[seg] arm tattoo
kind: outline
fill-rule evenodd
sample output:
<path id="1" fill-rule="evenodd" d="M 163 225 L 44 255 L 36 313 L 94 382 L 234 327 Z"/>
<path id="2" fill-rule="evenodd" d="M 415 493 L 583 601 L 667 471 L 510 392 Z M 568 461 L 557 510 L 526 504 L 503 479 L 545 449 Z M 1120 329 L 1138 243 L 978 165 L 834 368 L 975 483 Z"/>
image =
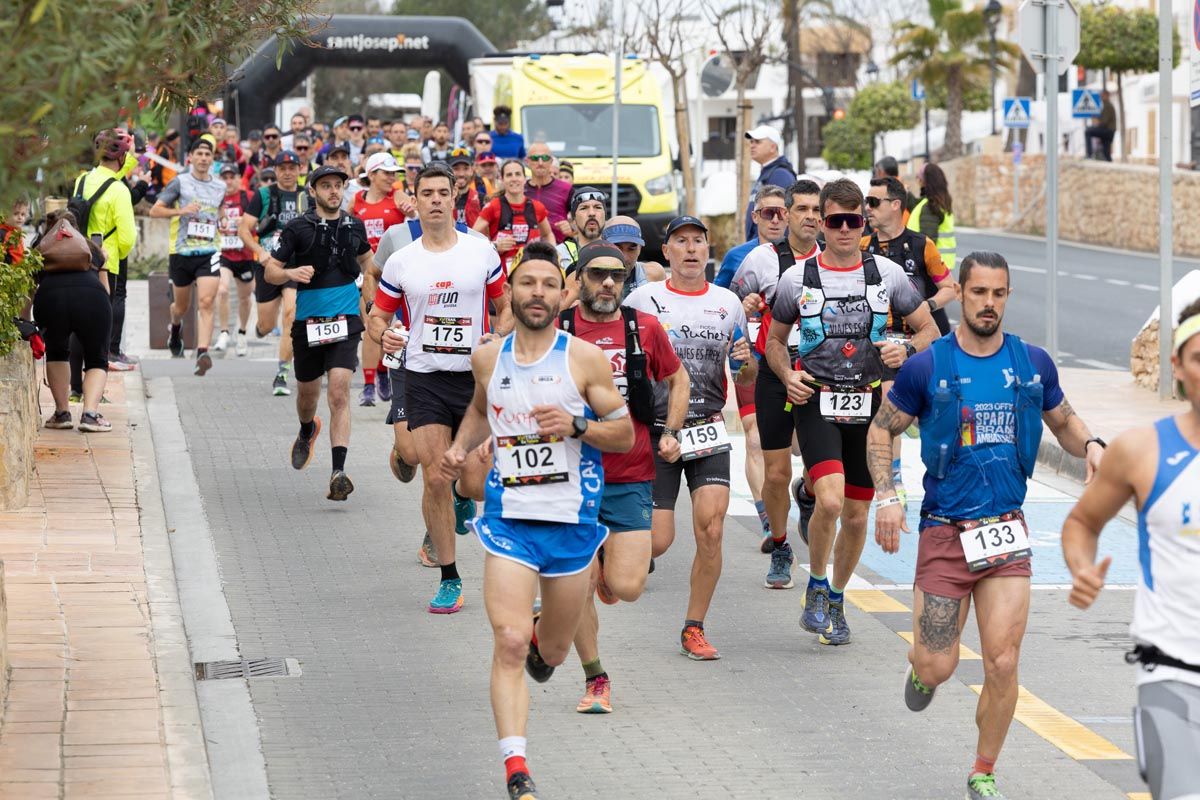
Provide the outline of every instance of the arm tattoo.
<path id="1" fill-rule="evenodd" d="M 894 437 L 899 435 L 905 431 L 911 423 L 890 400 L 885 397 L 879 409 L 872 422 L 872 425 L 885 429 Z"/>
<path id="2" fill-rule="evenodd" d="M 1067 399 L 1064 396 L 1062 403 L 1055 410 L 1060 412 L 1061 416 L 1061 424 L 1065 424 L 1071 417 L 1076 415 L 1076 412 Z"/>
<path id="3" fill-rule="evenodd" d="M 926 593 L 924 597 L 923 609 L 918 621 L 920 643 L 931 652 L 950 654 L 959 640 L 959 615 L 961 600 L 938 596 Z"/>
<path id="4" fill-rule="evenodd" d="M 895 489 L 892 466 L 893 458 L 893 451 L 890 437 L 886 443 L 873 443 L 868 440 L 867 451 L 867 458 L 869 471 L 876 491 L 882 493 L 889 492 Z"/>

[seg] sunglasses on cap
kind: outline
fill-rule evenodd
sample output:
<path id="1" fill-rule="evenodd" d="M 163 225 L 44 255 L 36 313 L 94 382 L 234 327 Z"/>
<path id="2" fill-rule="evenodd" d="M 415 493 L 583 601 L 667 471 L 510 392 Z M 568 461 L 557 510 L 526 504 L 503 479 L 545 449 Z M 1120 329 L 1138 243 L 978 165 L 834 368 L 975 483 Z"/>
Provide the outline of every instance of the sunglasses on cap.
<path id="1" fill-rule="evenodd" d="M 596 190 L 586 190 L 576 194 L 573 199 L 573 207 L 578 208 L 582 203 L 590 201 L 597 201 L 603 204 L 607 202 L 608 196 L 603 192 Z"/>
<path id="2" fill-rule="evenodd" d="M 611 278 L 613 282 L 619 284 L 624 283 L 627 279 L 627 270 L 623 268 L 593 267 L 589 266 L 583 270 L 588 279 L 598 283 L 602 283 L 607 279 Z"/>
<path id="3" fill-rule="evenodd" d="M 823 223 L 825 228 L 831 230 L 839 230 L 846 226 L 852 229 L 863 228 L 865 225 L 865 219 L 863 215 L 858 213 L 833 213 L 826 216 Z"/>
<path id="4" fill-rule="evenodd" d="M 534 162 L 549 162 L 553 160 L 553 156 L 548 154 L 539 154 L 537 155 L 528 155 L 527 157 L 529 161 Z"/>
<path id="5" fill-rule="evenodd" d="M 767 220 L 776 221 L 784 219 L 787 215 L 786 209 L 779 207 L 767 207 L 758 209 L 757 213 L 762 219 Z"/>

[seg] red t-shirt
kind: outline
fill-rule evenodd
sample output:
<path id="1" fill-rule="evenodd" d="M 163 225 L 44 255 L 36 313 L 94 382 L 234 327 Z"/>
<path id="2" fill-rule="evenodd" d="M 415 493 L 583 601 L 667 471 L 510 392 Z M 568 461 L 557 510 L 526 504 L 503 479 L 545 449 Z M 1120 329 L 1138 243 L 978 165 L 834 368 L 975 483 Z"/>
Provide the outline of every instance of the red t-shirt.
<path id="1" fill-rule="evenodd" d="M 649 429 L 645 424 L 631 417 L 635 431 L 635 443 L 627 453 L 602 453 L 605 483 L 629 483 L 654 480 L 655 474 L 654 460 L 651 451 Z M 586 321 L 576 310 L 574 325 L 575 336 L 600 347 L 610 359 L 614 380 L 621 393 L 625 396 L 625 335 L 622 317 L 611 322 L 599 323 Z M 640 343 L 646 354 L 649 376 L 656 381 L 662 381 L 682 367 L 681 363 L 664 330 L 656 318 L 639 310 L 637 314 Z"/>
<path id="2" fill-rule="evenodd" d="M 405 220 L 404 214 L 396 207 L 393 188 L 380 202 L 368 203 L 366 199 L 367 191 L 362 191 L 355 195 L 352 208 L 353 215 L 363 220 L 367 235 L 369 245 L 374 252 L 381 239 L 388 228 Z"/>
<path id="3" fill-rule="evenodd" d="M 527 243 L 540 238 L 539 223 L 547 218 L 547 208 L 537 200 L 531 200 L 536 219 L 532 221 L 525 219 L 525 204 L 512 207 L 512 225 L 504 230 L 500 230 L 501 208 L 501 197 L 495 197 L 481 211 L 479 217 L 487 220 L 489 227 L 489 238 L 494 242 L 501 234 L 510 236 L 516 240 L 518 249 Z M 516 251 L 501 254 L 501 261 L 506 269 L 510 258 Z"/>
<path id="4" fill-rule="evenodd" d="M 221 258 L 231 262 L 241 262 L 255 259 L 253 252 L 241 242 L 238 232 L 238 225 L 243 214 L 247 211 L 249 204 L 249 198 L 244 192 L 240 191 L 234 194 L 226 194 L 222 204 L 218 226 L 219 239 L 218 243 L 221 249 Z"/>

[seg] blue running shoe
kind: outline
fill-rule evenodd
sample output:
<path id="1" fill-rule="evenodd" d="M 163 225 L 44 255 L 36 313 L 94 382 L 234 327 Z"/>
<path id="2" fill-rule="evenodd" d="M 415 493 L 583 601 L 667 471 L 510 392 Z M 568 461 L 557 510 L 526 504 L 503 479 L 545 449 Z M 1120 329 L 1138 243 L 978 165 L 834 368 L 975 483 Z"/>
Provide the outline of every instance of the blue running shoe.
<path id="1" fill-rule="evenodd" d="M 828 630 L 820 634 L 818 641 L 824 645 L 844 645 L 849 644 L 851 640 L 850 631 L 844 613 L 844 603 L 830 601 L 828 605 L 830 622 Z"/>
<path id="2" fill-rule="evenodd" d="M 829 604 L 829 592 L 828 588 L 810 585 L 805 592 L 804 609 L 800 622 L 801 627 L 810 633 L 825 634 L 829 629 L 830 621 Z"/>
<path id="3" fill-rule="evenodd" d="M 429 603 L 429 612 L 436 614 L 450 614 L 458 612 L 463 605 L 462 588 L 462 582 L 460 578 L 441 581 L 437 594 Z"/>
<path id="4" fill-rule="evenodd" d="M 376 379 L 376 389 L 378 398 L 386 403 L 392 399 L 392 391 L 391 387 L 390 374 L 387 368 L 383 368 L 377 372 Z"/>
<path id="5" fill-rule="evenodd" d="M 476 516 L 476 504 L 473 499 L 460 496 L 452 485 L 452 490 L 455 518 L 455 532 L 459 535 L 466 535 L 468 532 L 466 522 Z"/>
<path id="6" fill-rule="evenodd" d="M 771 554 L 771 564 L 765 580 L 765 587 L 771 589 L 788 589 L 793 587 L 792 566 L 794 562 L 794 557 L 790 545 L 785 540 L 781 545 L 775 546 Z"/>

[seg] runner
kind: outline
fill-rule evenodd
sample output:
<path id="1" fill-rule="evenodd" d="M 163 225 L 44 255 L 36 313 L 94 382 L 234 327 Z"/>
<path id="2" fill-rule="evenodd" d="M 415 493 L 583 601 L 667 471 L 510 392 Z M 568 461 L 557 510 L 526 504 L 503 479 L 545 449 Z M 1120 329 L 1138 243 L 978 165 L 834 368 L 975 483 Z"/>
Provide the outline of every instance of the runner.
<path id="1" fill-rule="evenodd" d="M 756 228 L 757 238 L 728 250 L 713 283 L 728 289 L 735 274 L 747 255 L 758 246 L 781 241 L 788 229 L 788 213 L 785 190 L 770 184 L 760 188 L 755 199 L 751 216 Z M 746 387 L 735 385 L 736 400 L 745 438 L 745 474 L 762 528 L 763 545 L 772 538 L 771 528 L 762 494 L 764 475 L 763 453 L 757 423 L 754 386 Z M 761 300 L 753 297 L 748 304 L 743 296 L 743 308 L 747 315 L 751 341 L 756 343 L 761 327 Z M 760 370 L 759 381 L 770 370 Z M 772 586 L 770 576 L 766 585 Z M 742 297 L 742 293 L 734 289 L 735 293 Z M 786 583 L 791 580 L 789 572 Z M 788 464 L 790 480 L 790 460 Z"/>
<path id="2" fill-rule="evenodd" d="M 959 641 L 973 597 L 983 656 L 984 684 L 978 701 L 976 758 L 967 780 L 967 800 L 1002 797 L 995 785 L 994 767 L 1006 736 L 1018 698 L 1017 667 L 1030 603 L 1031 545 L 1021 509 L 1036 462 L 1044 421 L 1066 452 L 1086 459 L 1089 482 L 1104 450 L 1062 394 L 1055 365 L 1045 351 L 1001 331 L 1010 285 L 1008 264 L 998 253 L 973 253 L 962 261 L 959 277 L 963 324 L 903 366 L 867 434 L 870 472 L 876 488 L 876 540 L 888 554 L 899 550 L 900 531 L 908 531 L 891 475 L 891 439 L 920 418 L 922 455 L 926 468 L 914 589 L 913 624 L 916 637 L 908 656 L 911 665 L 904 683 L 904 700 L 911 711 L 923 711 L 932 701 L 935 688 L 951 677 L 959 659 Z M 822 509 L 818 479 L 818 511 L 811 530 L 815 541 Z"/>
<path id="3" fill-rule="evenodd" d="M 496 305 L 499 331 L 508 329 L 509 306 L 504 291 L 504 270 L 492 245 L 455 230 L 453 220 L 453 177 L 441 164 L 428 166 L 416 177 L 416 207 L 422 230 L 420 238 L 388 257 L 369 318 L 369 335 L 381 343 L 385 353 L 404 352 L 407 421 L 423 469 L 424 489 L 421 510 L 441 567 L 441 583 L 429 607 L 431 613 L 450 614 L 462 607 L 462 583 L 456 568 L 454 533 L 466 534 L 466 520 L 474 515 L 475 503 L 439 477 L 438 467 L 470 404 L 475 387 L 470 370 L 472 347 L 492 328 L 486 309 L 489 298 Z M 473 459 L 464 477 L 480 484 L 489 464 L 482 459 Z M 397 310 L 411 333 L 388 327 Z"/>
<path id="4" fill-rule="evenodd" d="M 546 209 L 540 202 L 525 196 L 525 168 L 519 160 L 509 159 L 501 166 L 502 193 L 485 205 L 473 228 L 489 237 L 500 255 L 502 266 L 507 266 L 508 262 L 526 243 L 540 239 L 550 242 L 554 241 Z"/>
<path id="5" fill-rule="evenodd" d="M 218 225 L 220 252 L 220 277 L 216 301 L 221 332 L 212 350 L 223 353 L 229 346 L 229 289 L 236 279 L 238 310 L 238 326 L 234 341 L 237 357 L 243 357 L 248 353 L 247 328 L 251 307 L 251 295 L 254 278 L 253 270 L 254 254 L 242 241 L 238 233 L 238 225 L 250 202 L 248 194 L 242 190 L 238 166 L 227 161 L 220 167 L 220 176 L 225 185 L 225 194 Z"/>
<path id="6" fill-rule="evenodd" d="M 773 555 L 764 585 L 770 589 L 787 589 L 793 586 L 792 567 L 795 559 L 786 538 L 789 507 L 787 488 L 792 476 L 792 450 L 796 427 L 792 413 L 787 408 L 787 391 L 773 370 L 760 368 L 754 390 L 754 410 L 763 460 L 762 499 L 771 538 L 764 536 L 760 550 Z M 759 360 L 765 359 L 767 338 L 771 326 L 771 305 L 782 275 L 796 264 L 803 264 L 821 252 L 817 240 L 820 222 L 819 186 L 811 180 L 801 180 L 792 184 L 785 192 L 786 240 L 781 237 L 776 244 L 759 245 L 746 255 L 731 277 L 730 288 L 740 297 L 745 308 L 757 308 L 762 318 L 753 342 Z M 755 213 L 754 223 L 760 231 L 765 226 L 770 232 L 778 225 L 777 214 L 767 211 L 773 204 L 771 186 L 759 189 L 766 205 Z M 814 502 L 809 494 L 799 492 L 801 538 L 807 537 L 806 523 Z M 788 356 L 795 359 L 800 330 L 796 326 L 788 332 Z"/>
<path id="7" fill-rule="evenodd" d="M 866 214 L 873 232 L 868 236 L 864 236 L 861 245 L 866 252 L 886 256 L 903 268 L 914 288 L 925 300 L 942 336 L 951 330 L 945 307 L 956 298 L 956 289 L 949 271 L 932 240 L 920 233 L 907 229 L 904 223 L 907 190 L 897 178 L 884 177 L 871 180 L 866 202 Z M 902 482 L 900 441 L 898 436 L 893 445 L 893 471 L 897 494 L 906 506 L 907 494 Z M 894 315 L 889 321 L 887 337 L 900 343 L 910 342 L 913 331 Z M 894 370 L 885 369 L 885 378 L 880 387 L 884 397 L 890 391 Z"/>
<path id="8" fill-rule="evenodd" d="M 475 458 L 468 455 L 490 438 L 497 464 L 488 474 L 485 513 L 471 523 L 487 553 L 484 566 L 484 600 L 494 637 L 491 697 L 510 800 L 536 800 L 538 796 L 525 758 L 529 694 L 521 666 L 538 682 L 546 682 L 568 653 L 588 596 L 590 568 L 609 531 L 597 518 L 604 481 L 601 452 L 627 452 L 636 441 L 627 406 L 615 387 L 608 358 L 595 346 L 553 329 L 565 290 L 552 239 L 531 244 L 513 266 L 505 296 L 511 297 L 515 321 L 515 333 L 480 347 L 471 358 L 475 379 L 473 396 L 454 442 L 436 464 L 441 483 L 451 484 Z M 539 617 L 529 613 L 540 590 L 542 605 Z M 453 202 L 447 185 L 446 202 Z"/>
<path id="9" fill-rule="evenodd" d="M 189 148 L 189 170 L 176 176 L 160 193 L 150 212 L 150 217 L 167 217 L 171 219 L 169 235 L 169 275 L 172 288 L 168 347 L 173 357 L 183 358 L 182 320 L 191 306 L 193 283 L 196 287 L 197 317 L 195 375 L 202 376 L 212 367 L 212 359 L 208 352 L 213 330 L 213 307 L 219 283 L 218 266 L 213 263 L 218 250 L 217 227 L 225 194 L 225 186 L 210 174 L 216 144 L 208 134 L 193 140 Z"/>
<path id="10" fill-rule="evenodd" d="M 243 242 L 256 254 L 254 267 L 256 310 L 255 336 L 261 339 L 279 325 L 278 368 L 272 386 L 274 396 L 286 396 L 292 394 L 287 382 L 287 372 L 292 361 L 293 345 L 291 337 L 296 305 L 296 286 L 292 281 L 279 286 L 265 279 L 265 265 L 278 242 L 280 233 L 289 222 L 303 214 L 308 206 L 309 194 L 298 187 L 299 159 L 292 151 L 282 151 L 273 164 L 277 179 L 276 183 L 261 187 L 252 195 L 249 207 L 241 218 L 239 233 Z"/>
<path id="11" fill-rule="evenodd" d="M 626 299 L 633 290 L 650 282 L 665 281 L 667 276 L 664 267 L 657 262 L 640 260 L 642 249 L 645 245 L 640 225 L 634 218 L 618 214 L 605 224 L 602 236 L 607 241 L 615 245 L 623 254 L 626 266 L 630 271 L 624 290 Z"/>
<path id="12" fill-rule="evenodd" d="M 611 713 L 611 682 L 600 661 L 598 646 L 599 621 L 594 600 L 597 593 L 605 604 L 636 601 L 645 587 L 651 555 L 651 522 L 655 469 L 650 447 L 649 427 L 655 420 L 654 381 L 667 386 L 666 428 L 681 429 L 690 399 L 688 377 L 661 325 L 653 316 L 620 306 L 620 287 L 629 274 L 620 251 L 606 241 L 587 244 L 578 255 L 579 304 L 561 313 L 560 327 L 580 339 L 599 346 L 609 360 L 615 384 L 629 406 L 635 432 L 635 445 L 626 453 L 606 453 L 603 458 L 605 482 L 598 518 L 613 534 L 601 550 L 593 577 L 593 587 L 574 641 L 585 675 L 585 694 L 575 709 L 581 713 Z M 665 435 L 659 439 L 659 457 L 671 464 L 679 459 L 679 441 Z"/>
<path id="13" fill-rule="evenodd" d="M 573 206 L 573 185 L 555 176 L 554 157 L 548 144 L 539 141 L 528 145 L 526 159 L 529 171 L 529 177 L 525 189 L 526 195 L 545 205 L 556 243 L 561 244 L 572 234 L 572 225 L 568 217 Z"/>
<path id="14" fill-rule="evenodd" d="M 857 565 L 865 541 L 867 518 L 873 491 L 865 446 L 868 424 L 880 404 L 879 383 L 885 366 L 899 367 L 910 354 L 927 346 L 937 334 L 928 310 L 900 267 L 885 258 L 862 253 L 859 248 L 864 225 L 862 192 L 852 180 L 839 179 L 826 184 L 820 191 L 818 202 L 826 238 L 826 250 L 788 269 L 779 280 L 771 307 L 772 321 L 766 345 L 766 360 L 785 388 L 804 464 L 812 479 L 816 503 L 808 528 L 810 565 L 801 627 L 819 635 L 820 644 L 841 645 L 850 643 L 851 633 L 845 617 L 843 592 Z M 916 333 L 907 348 L 886 340 L 883 334 L 891 311 L 903 316 Z M 799 322 L 801 329 L 795 358 L 789 352 L 791 330 Z M 764 453 L 768 447 L 768 430 L 763 422 Z M 764 394 L 758 395 L 759 414 L 764 413 Z M 833 574 L 825 574 L 832 551 Z M 769 472 L 766 485 L 778 490 L 771 477 Z M 773 527 L 776 538 L 787 531 Z M 838 518 L 842 527 L 835 540 Z"/>
<path id="15" fill-rule="evenodd" d="M 1138 698 L 1134 721 L 1139 770 L 1154 799 L 1195 797 L 1200 784 L 1200 717 L 1194 711 L 1200 707 L 1200 535 L 1200 457 L 1200 305 L 1196 300 L 1180 313 L 1174 336 L 1172 361 L 1178 394 L 1191 404 L 1187 411 L 1117 436 L 1104 456 L 1100 470 L 1064 523 L 1062 534 L 1064 556 L 1075 580 L 1069 602 L 1082 609 L 1090 607 L 1103 587 L 1111 555 L 1096 564 L 1097 546 L 1102 529 L 1130 499 L 1136 500 L 1141 537 L 1139 578 L 1131 628 L 1135 648 L 1125 659 L 1140 662 L 1137 674 Z"/>
<path id="16" fill-rule="evenodd" d="M 729 499 L 731 445 L 721 414 L 726 398 L 725 361 L 727 356 L 737 384 L 752 384 L 757 368 L 748 343 L 746 320 L 740 301 L 728 290 L 707 283 L 704 275 L 709 253 L 707 229 L 696 217 L 680 216 L 667 225 L 664 252 L 672 266 L 670 280 L 650 283 L 634 291 L 624 304 L 657 317 L 689 375 L 690 393 L 687 417 L 682 430 L 663 424 L 669 412 L 667 391 L 661 385 L 656 392 L 657 420 L 651 436 L 656 470 L 653 494 L 652 557 L 664 554 L 675 538 L 674 509 L 683 475 L 691 495 L 696 549 L 691 572 L 689 602 L 681 634 L 681 652 L 694 660 L 714 660 L 721 655 L 705 638 L 704 621 L 721 573 L 723 525 Z M 681 461 L 667 461 L 663 456 L 663 438 L 674 438 L 680 443 Z"/>
<path id="17" fill-rule="evenodd" d="M 560 262 L 569 279 L 573 276 L 580 251 L 586 244 L 601 240 L 606 216 L 608 196 L 605 192 L 588 187 L 584 187 L 572 194 L 570 205 L 570 223 L 573 227 L 574 235 L 565 239 L 557 246 Z M 571 302 L 578 294 L 578 285 L 573 290 L 571 285 L 575 281 L 568 281 L 569 299 L 565 306 L 570 307 Z"/>
<path id="18" fill-rule="evenodd" d="M 455 181 L 455 222 L 470 227 L 474 225 L 480 213 L 483 199 L 479 190 L 482 186 L 481 181 L 478 188 L 472 169 L 472 158 L 469 150 L 459 148 L 452 151 L 449 162 Z"/>
<path id="19" fill-rule="evenodd" d="M 374 252 L 388 227 L 404 222 L 405 214 L 401 209 L 403 192 L 397 193 L 393 186 L 401 170 L 400 166 L 388 152 L 378 152 L 367 159 L 363 174 L 369 182 L 367 190 L 354 194 L 352 213 L 364 222 L 369 244 Z M 364 384 L 359 402 L 359 406 L 375 406 L 377 373 L 380 400 L 391 401 L 392 389 L 387 370 L 382 367 L 380 347 L 376 341 L 367 335 L 362 341 Z M 363 282 L 363 298 L 374 300 L 376 284 L 370 270 L 366 271 Z"/>
<path id="20" fill-rule="evenodd" d="M 279 237 L 278 243 L 264 266 L 266 280 L 277 286 L 291 282 L 297 284 L 296 313 L 292 331 L 298 391 L 296 404 L 301 428 L 291 450 L 291 466 L 299 471 L 311 462 L 313 446 L 322 426 L 316 414 L 323 377 L 328 376 L 326 400 L 330 410 L 330 433 L 332 468 L 327 499 L 343 502 L 355 488 L 345 471 L 351 424 L 349 405 L 350 380 L 357 365 L 358 340 L 365 326 L 359 314 L 359 290 L 355 281 L 372 256 L 363 222 L 341 210 L 343 186 L 350 176 L 326 164 L 309 175 L 314 208 L 287 223 Z"/>

